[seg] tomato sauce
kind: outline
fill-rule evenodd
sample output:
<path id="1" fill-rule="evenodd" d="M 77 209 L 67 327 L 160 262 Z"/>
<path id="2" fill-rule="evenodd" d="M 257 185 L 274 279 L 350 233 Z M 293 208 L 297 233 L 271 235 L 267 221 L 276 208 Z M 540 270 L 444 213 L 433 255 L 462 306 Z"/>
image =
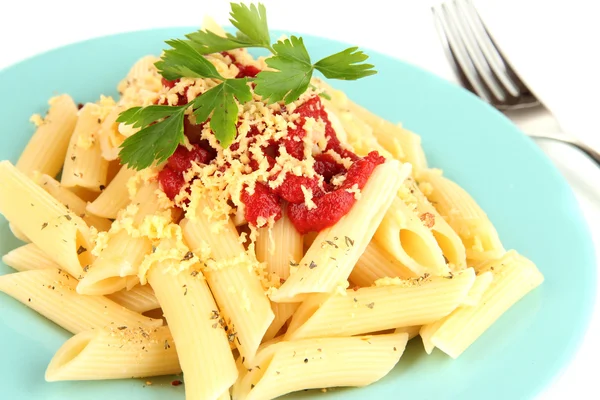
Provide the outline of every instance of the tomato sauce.
<path id="1" fill-rule="evenodd" d="M 364 157 L 360 157 L 343 147 L 334 130 L 319 97 L 314 96 L 293 111 L 300 116 L 295 122 L 295 128 L 288 128 L 288 135 L 276 142 L 272 140 L 262 147 L 269 164 L 269 169 L 274 167 L 281 145 L 293 157 L 299 160 L 304 160 L 304 138 L 306 134 L 304 127 L 307 118 L 321 119 L 325 125 L 325 136 L 328 141 L 325 153 L 313 155 L 315 177 L 298 176 L 287 173 L 281 185 L 272 189 L 267 183 L 256 182 L 253 193 L 249 194 L 245 187 L 241 194 L 241 199 L 245 206 L 245 218 L 251 225 L 258 226 L 260 222 L 281 218 L 281 201 L 288 201 L 288 215 L 295 228 L 302 234 L 331 227 L 350 211 L 356 200 L 353 190 L 357 188 L 362 190 L 376 167 L 386 161 L 375 150 Z M 217 152 L 206 141 L 201 139 L 201 134 L 204 124 L 195 125 L 186 120 L 184 126 L 184 132 L 193 146 L 192 150 L 179 146 L 159 174 L 159 182 L 166 195 L 173 200 L 185 185 L 184 175 L 194 162 L 200 165 L 209 163 L 216 158 Z M 240 65 L 233 55 L 224 52 L 239 69 L 238 77 L 255 77 L 260 71 L 256 67 Z M 312 201 L 317 207 L 309 209 L 306 203 L 303 188 L 312 192 Z M 338 162 L 338 158 L 326 152 L 335 152 L 342 158 L 350 159 L 352 163 L 349 168 Z M 253 125 L 248 135 L 251 144 L 257 139 L 253 138 L 261 132 Z M 249 165 L 254 172 L 258 169 L 258 161 L 251 159 Z M 168 88 L 173 88 L 177 81 L 163 81 L 163 85 Z M 343 183 L 334 185 L 333 177 L 344 177 Z M 179 103 L 186 104 L 185 93 L 179 97 Z M 231 151 L 237 151 L 240 145 L 235 142 L 231 147 Z M 275 174 L 271 180 L 279 178 Z"/>

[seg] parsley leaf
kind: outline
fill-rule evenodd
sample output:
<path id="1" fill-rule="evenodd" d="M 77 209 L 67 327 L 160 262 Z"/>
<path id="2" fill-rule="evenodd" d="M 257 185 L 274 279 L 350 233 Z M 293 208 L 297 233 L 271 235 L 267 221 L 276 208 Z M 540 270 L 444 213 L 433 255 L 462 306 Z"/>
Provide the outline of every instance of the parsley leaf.
<path id="1" fill-rule="evenodd" d="M 373 69 L 375 65 L 362 63 L 369 57 L 357 48 L 359 47 L 351 47 L 335 54 L 329 56 L 320 60 L 315 64 L 315 68 L 321 72 L 325 77 L 330 79 L 351 80 L 355 80 L 378 73 Z"/>
<path id="2" fill-rule="evenodd" d="M 115 122 L 121 122 L 130 125 L 135 128 L 139 127 L 143 127 L 155 122 L 160 119 L 171 116 L 177 112 L 180 107 L 176 107 L 164 105 L 153 105 L 145 107 L 132 107 L 121 113 Z"/>
<path id="3" fill-rule="evenodd" d="M 174 152 L 179 144 L 183 143 L 184 139 L 183 128 L 186 106 L 173 107 L 165 106 L 148 106 L 129 113 L 129 109 L 119 116 L 118 121 L 137 126 L 142 122 L 148 122 L 155 118 L 150 124 L 125 140 L 121 145 L 119 156 L 122 162 L 134 169 L 139 170 L 149 167 L 155 162 L 160 163 L 166 161 Z M 166 118 L 158 123 L 157 119 L 162 117 Z M 167 107 L 171 109 L 171 113 L 165 112 Z"/>
<path id="4" fill-rule="evenodd" d="M 165 50 L 161 60 L 155 63 L 161 75 L 168 80 L 173 80 L 184 77 L 224 79 L 218 72 L 213 64 L 209 61 L 196 49 L 187 41 L 179 39 L 175 39 L 166 42 L 172 49 Z"/>
<path id="5" fill-rule="evenodd" d="M 197 31 L 185 36 L 191 41 L 190 45 L 196 49 L 201 54 L 205 54 L 216 53 L 240 48 L 251 47 L 259 47 L 254 43 L 244 42 L 237 39 L 233 36 L 229 34 L 225 37 L 220 36 L 210 31 Z"/>
<path id="6" fill-rule="evenodd" d="M 273 49 L 276 55 L 266 60 L 268 66 L 278 71 L 263 71 L 258 74 L 255 81 L 256 83 L 255 92 L 263 97 L 264 100 L 270 103 L 278 102 L 283 100 L 287 104 L 297 99 L 308 88 L 312 74 L 314 68 L 311 63 L 310 58 L 302 39 L 292 35 L 291 38 L 280 41 L 273 45 Z"/>
<path id="7" fill-rule="evenodd" d="M 243 43 L 252 44 L 252 47 L 263 47 L 270 48 L 271 41 L 267 22 L 266 9 L 264 5 L 259 3 L 258 7 L 254 4 L 247 5 L 231 3 L 231 17 L 230 22 L 239 30 L 236 34 L 236 39 Z"/>
<path id="8" fill-rule="evenodd" d="M 216 137 L 219 141 L 222 147 L 227 148 L 233 141 L 237 133 L 237 125 L 239 109 L 235 99 L 244 104 L 252 99 L 252 94 L 247 84 L 247 79 L 228 79 L 207 91 L 193 101 L 194 113 L 196 117 L 196 123 L 201 123 L 207 121 L 212 111 L 212 117 L 210 121 L 210 126 Z"/>
<path id="9" fill-rule="evenodd" d="M 223 148 L 228 147 L 236 137 L 239 108 L 238 103 L 243 104 L 254 98 L 247 82 L 254 81 L 256 93 L 269 103 L 283 101 L 287 104 L 296 100 L 308 87 L 315 68 L 328 78 L 347 80 L 353 80 L 375 74 L 374 65 L 363 63 L 368 57 L 355 46 L 322 59 L 313 65 L 302 38 L 294 36 L 271 45 L 264 4 L 231 4 L 230 22 L 238 29 L 235 35 L 228 34 L 222 37 L 212 32 L 198 31 L 186 35 L 187 40 L 176 39 L 165 42 L 170 46 L 155 64 L 160 74 L 169 81 L 185 77 L 214 79 L 222 82 L 186 105 L 178 106 L 153 105 L 146 107 L 135 107 L 122 112 L 117 120 L 142 130 L 123 141 L 119 155 L 122 163 L 136 169 L 148 168 L 155 161 L 159 163 L 166 160 L 184 140 L 183 126 L 186 116 L 185 111 L 191 106 L 199 124 L 210 120 L 210 127 Z M 261 47 L 269 50 L 274 55 L 266 61 L 272 71 L 262 71 L 254 78 L 225 79 L 203 55 L 246 47 Z M 330 98 L 326 93 L 320 93 L 321 97 Z"/>

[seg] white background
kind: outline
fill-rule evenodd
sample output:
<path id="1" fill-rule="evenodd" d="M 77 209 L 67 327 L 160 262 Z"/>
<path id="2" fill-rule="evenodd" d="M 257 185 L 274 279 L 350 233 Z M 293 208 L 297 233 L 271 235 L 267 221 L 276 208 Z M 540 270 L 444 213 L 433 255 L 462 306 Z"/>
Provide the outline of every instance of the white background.
<path id="1" fill-rule="evenodd" d="M 113 33 L 158 27 L 199 25 L 204 14 L 209 14 L 222 23 L 226 23 L 230 2 L 220 0 L 122 1 L 72 1 L 56 0 L 52 1 L 4 1 L 0 3 L 0 68 L 41 52 L 73 42 Z M 418 65 L 453 81 L 452 73 L 440 48 L 437 36 L 432 24 L 429 6 L 431 1 L 394 1 L 371 0 L 367 1 L 261 0 L 267 5 L 270 28 L 308 33 L 344 41 L 398 57 Z M 558 144 L 541 143 L 542 148 L 550 155 L 573 187 L 592 229 L 596 243 L 600 245 L 600 187 L 600 173 L 597 167 L 575 150 Z M 575 395 L 581 399 L 599 399 L 600 395 L 596 385 L 597 377 L 597 361 L 600 357 L 600 349 L 595 339 L 600 335 L 600 313 L 597 305 L 592 325 L 580 350 L 573 361 L 564 372 L 539 398 L 546 400 L 565 399 Z M 566 32 L 582 25 L 581 21 L 566 17 L 556 23 L 556 29 Z M 535 0 L 535 4 L 542 16 L 546 3 Z M 568 7 L 579 10 L 581 19 L 587 17 L 571 0 Z M 515 24 L 507 14 L 500 22 Z M 557 76 L 556 80 L 564 83 L 564 77 Z M 590 101 L 594 98 L 598 94 L 590 93 Z M 536 21 L 530 21 L 534 31 Z M 564 266 L 575 270 L 578 266 Z M 523 52 L 530 52 L 536 49 L 527 49 Z"/>

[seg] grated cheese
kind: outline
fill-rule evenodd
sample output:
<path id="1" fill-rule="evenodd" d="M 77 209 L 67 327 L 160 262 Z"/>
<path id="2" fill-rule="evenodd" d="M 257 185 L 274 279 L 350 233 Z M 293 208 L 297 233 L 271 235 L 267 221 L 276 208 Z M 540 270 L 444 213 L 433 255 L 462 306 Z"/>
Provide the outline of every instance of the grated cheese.
<path id="1" fill-rule="evenodd" d="M 358 201 L 361 197 L 361 191 L 358 186 L 358 184 L 354 184 L 351 188 L 347 189 L 345 189 L 347 192 L 352 193 L 354 194 L 354 198 Z"/>
<path id="2" fill-rule="evenodd" d="M 301 189 L 304 195 L 304 201 L 306 205 L 308 210 L 316 209 L 317 207 L 313 200 L 312 201 L 313 195 L 312 190 L 308 189 L 303 185 L 301 185 Z"/>
<path id="3" fill-rule="evenodd" d="M 37 127 L 41 126 L 44 122 L 44 120 L 41 116 L 40 114 L 33 114 L 30 118 L 30 122 L 34 124 Z"/>

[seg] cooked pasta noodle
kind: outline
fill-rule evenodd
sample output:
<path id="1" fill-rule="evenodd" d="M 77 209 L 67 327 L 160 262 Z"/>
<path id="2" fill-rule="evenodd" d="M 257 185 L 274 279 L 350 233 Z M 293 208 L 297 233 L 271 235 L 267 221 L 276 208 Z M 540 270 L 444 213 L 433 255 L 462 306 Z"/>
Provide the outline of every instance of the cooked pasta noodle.
<path id="1" fill-rule="evenodd" d="M 54 355 L 46 371 L 46 381 L 121 379 L 184 373 L 186 400 L 269 400 L 298 390 L 369 385 L 387 375 L 400 360 L 408 340 L 420 335 L 427 354 L 436 347 L 456 359 L 517 301 L 544 281 L 535 264 L 512 250 L 506 252 L 490 219 L 466 191 L 428 166 L 419 136 L 396 123 L 380 118 L 323 81 L 300 74 L 278 81 L 283 86 L 301 76 L 306 88 L 266 95 L 264 80 L 277 75 L 277 60 L 253 59 L 246 49 L 223 47 L 224 51 L 204 55 L 206 39 L 219 48 L 230 40 L 240 45 L 249 35 L 230 36 L 210 18 L 203 24 L 208 31 L 189 34 L 188 40 L 167 42 L 173 47 L 159 58 L 151 54 L 138 60 L 118 86 L 119 98 L 100 97 L 98 102 L 77 106 L 66 93 L 51 99 L 47 117 L 33 116 L 38 127 L 15 165 L 0 160 L 0 210 L 14 235 L 27 243 L 3 255 L 3 262 L 18 272 L 0 275 L 0 290 L 73 334 Z M 261 6 L 232 5 L 232 18 L 262 17 Z M 198 69 L 177 63 L 196 62 Z M 347 70 L 362 71 L 360 62 Z"/>

